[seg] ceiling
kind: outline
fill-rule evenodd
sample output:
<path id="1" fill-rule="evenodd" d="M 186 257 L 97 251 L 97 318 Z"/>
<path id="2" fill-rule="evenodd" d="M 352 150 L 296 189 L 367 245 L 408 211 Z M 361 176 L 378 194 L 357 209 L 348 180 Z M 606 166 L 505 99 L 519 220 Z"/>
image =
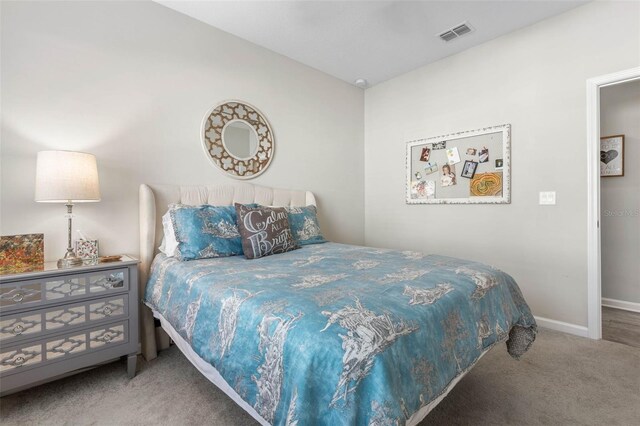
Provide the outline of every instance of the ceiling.
<path id="1" fill-rule="evenodd" d="M 467 49 L 502 35 L 566 11 L 582 4 L 587 1 L 337 1 L 199 1 L 157 0 L 161 4 L 244 39 L 351 83 L 360 78 L 366 79 L 370 86 Z M 474 31 L 446 44 L 436 36 L 442 31 L 467 21 Z"/>

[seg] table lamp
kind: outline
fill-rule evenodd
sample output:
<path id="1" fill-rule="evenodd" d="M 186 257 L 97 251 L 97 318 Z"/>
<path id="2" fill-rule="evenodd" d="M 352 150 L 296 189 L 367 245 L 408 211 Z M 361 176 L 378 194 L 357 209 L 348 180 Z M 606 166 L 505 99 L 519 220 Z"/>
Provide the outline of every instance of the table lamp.
<path id="1" fill-rule="evenodd" d="M 57 264 L 59 268 L 65 268 L 82 265 L 82 259 L 77 256 L 72 246 L 72 213 L 73 203 L 84 202 L 95 202 L 100 201 L 100 193 L 96 159 L 94 155 L 80 152 L 62 151 L 42 151 L 37 154 L 35 197 L 35 202 L 65 203 L 67 208 L 68 226 L 68 244 L 67 251 L 63 258 L 59 259 Z"/>

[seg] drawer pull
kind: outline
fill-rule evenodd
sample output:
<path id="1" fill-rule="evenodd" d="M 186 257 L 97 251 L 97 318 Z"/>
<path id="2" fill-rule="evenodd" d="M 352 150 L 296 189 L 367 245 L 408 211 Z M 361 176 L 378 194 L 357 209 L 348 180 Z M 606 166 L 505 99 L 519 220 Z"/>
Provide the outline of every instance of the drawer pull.
<path id="1" fill-rule="evenodd" d="M 19 366 L 23 365 L 26 360 L 25 359 L 23 356 L 17 356 L 14 361 L 14 365 Z"/>
<path id="2" fill-rule="evenodd" d="M 113 312 L 111 308 L 112 307 L 106 306 L 103 310 L 104 315 L 106 316 L 110 316 Z"/>
<path id="3" fill-rule="evenodd" d="M 110 342 L 112 338 L 111 334 L 107 333 L 103 336 L 103 339 L 102 337 L 103 342 L 108 343 Z"/>
<path id="4" fill-rule="evenodd" d="M 22 325 L 18 324 L 16 324 L 13 328 L 13 334 L 17 336 L 18 335 L 22 334 L 24 330 L 24 328 Z"/>
<path id="5" fill-rule="evenodd" d="M 24 294 L 19 292 L 12 297 L 13 302 L 19 303 L 23 301 L 24 299 Z"/>

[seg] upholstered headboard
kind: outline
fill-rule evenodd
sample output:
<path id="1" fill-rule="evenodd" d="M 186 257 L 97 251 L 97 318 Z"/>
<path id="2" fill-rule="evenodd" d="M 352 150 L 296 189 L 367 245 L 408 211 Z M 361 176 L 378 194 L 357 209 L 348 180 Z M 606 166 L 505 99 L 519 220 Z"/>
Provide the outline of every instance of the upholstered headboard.
<path id="1" fill-rule="evenodd" d="M 148 185 L 144 184 L 140 186 L 140 251 L 143 280 L 146 280 L 149 267 L 163 238 L 162 222 L 161 218 L 167 210 L 169 204 L 178 203 L 190 205 L 198 205 L 207 204 L 217 206 L 232 205 L 236 203 L 248 204 L 253 203 L 270 206 L 304 206 L 316 204 L 314 195 L 308 191 L 297 191 L 272 188 L 243 183 L 230 184 L 191 186 L 169 185 Z"/>
<path id="2" fill-rule="evenodd" d="M 231 184 L 187 186 L 175 185 L 150 185 L 142 184 L 139 191 L 140 203 L 139 211 L 140 233 L 140 295 L 143 292 L 147 281 L 151 264 L 163 237 L 162 218 L 168 208 L 168 204 L 179 203 L 193 205 L 207 204 L 216 206 L 231 205 L 237 202 L 243 204 L 256 203 L 268 206 L 301 206 L 316 205 L 315 197 L 311 192 L 269 188 L 246 183 L 235 183 Z M 152 348 L 145 349 L 144 330 L 143 333 L 143 353 L 147 359 L 155 358 L 155 343 Z M 143 314 L 143 328 L 146 328 L 144 323 L 149 321 L 150 317 L 145 319 Z M 146 330 L 147 334 L 152 331 Z"/>

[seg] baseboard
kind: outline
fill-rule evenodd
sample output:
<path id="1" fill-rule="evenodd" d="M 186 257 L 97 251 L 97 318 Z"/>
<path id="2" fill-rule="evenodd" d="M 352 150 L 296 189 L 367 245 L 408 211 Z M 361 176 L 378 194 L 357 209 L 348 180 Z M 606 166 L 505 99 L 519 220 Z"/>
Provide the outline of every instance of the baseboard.
<path id="1" fill-rule="evenodd" d="M 583 337 L 587 337 L 589 336 L 587 327 L 555 320 L 550 319 L 542 317 L 535 316 L 535 319 L 539 327 L 545 328 L 566 333 L 575 335 Z"/>
<path id="2" fill-rule="evenodd" d="M 630 302 L 613 299 L 606 298 L 602 298 L 602 303 L 601 301 L 602 306 L 613 308 L 620 309 L 628 311 L 640 313 L 640 303 Z"/>

